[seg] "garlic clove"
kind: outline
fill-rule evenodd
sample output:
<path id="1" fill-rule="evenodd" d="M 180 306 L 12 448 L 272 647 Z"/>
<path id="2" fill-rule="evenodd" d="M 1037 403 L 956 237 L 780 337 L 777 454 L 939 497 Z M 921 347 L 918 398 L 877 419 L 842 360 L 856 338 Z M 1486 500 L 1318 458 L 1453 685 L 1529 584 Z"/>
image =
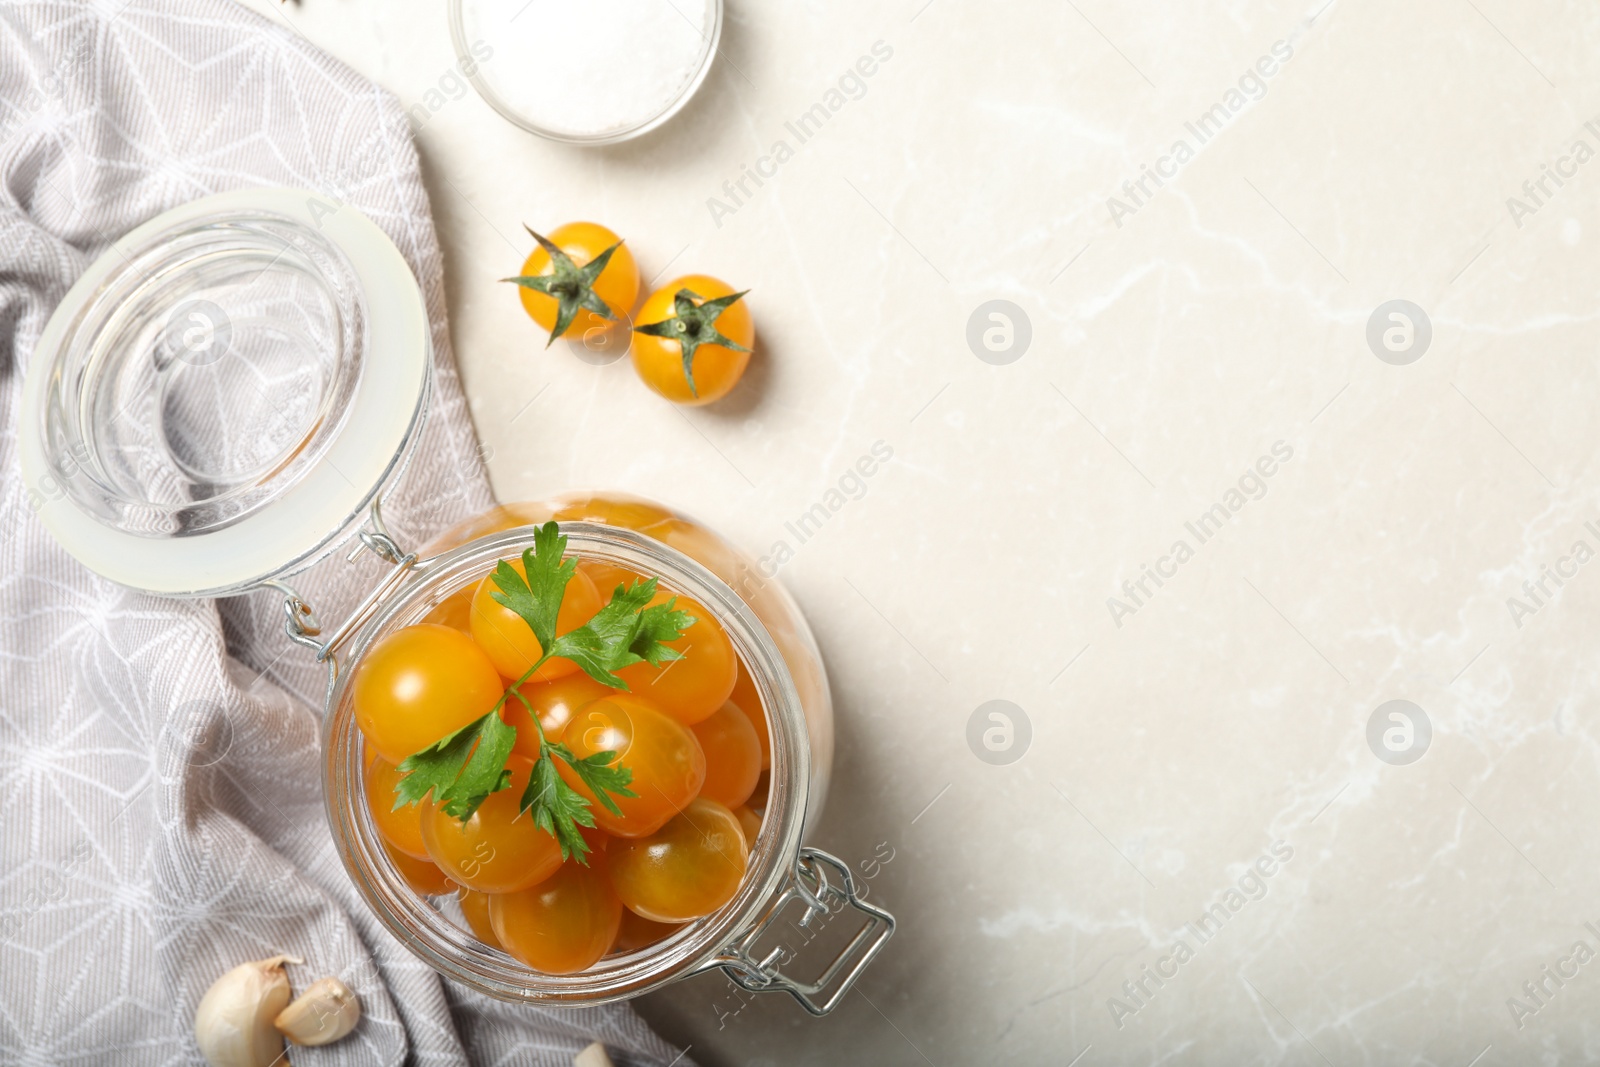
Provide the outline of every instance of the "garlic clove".
<path id="1" fill-rule="evenodd" d="M 300 964 L 300 959 L 284 955 L 243 964 L 229 971 L 216 980 L 201 999 L 194 1018 L 195 1040 L 210 1067 L 270 1067 L 283 1056 L 282 1038 L 272 1025 L 273 1019 L 290 1000 L 290 985 L 282 966 L 286 962 Z"/>
<path id="2" fill-rule="evenodd" d="M 579 1052 L 574 1060 L 574 1067 L 614 1067 L 603 1045 L 598 1042 L 594 1042 Z"/>
<path id="3" fill-rule="evenodd" d="M 357 995 L 337 978 L 329 977 L 317 981 L 278 1014 L 274 1020 L 275 1028 L 296 1045 L 313 1046 L 329 1044 L 342 1038 L 352 1031 L 359 1021 L 361 1010 Z"/>

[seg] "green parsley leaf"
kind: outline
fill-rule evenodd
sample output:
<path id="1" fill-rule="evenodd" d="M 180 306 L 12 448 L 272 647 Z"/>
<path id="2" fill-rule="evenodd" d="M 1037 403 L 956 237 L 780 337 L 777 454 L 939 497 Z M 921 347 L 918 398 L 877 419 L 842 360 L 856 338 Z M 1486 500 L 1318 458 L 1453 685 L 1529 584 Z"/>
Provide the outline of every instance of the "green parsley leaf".
<path id="1" fill-rule="evenodd" d="M 681 658 L 681 654 L 665 643 L 677 639 L 695 620 L 693 615 L 675 609 L 676 597 L 663 604 L 645 607 L 656 594 L 657 580 L 653 578 L 624 589 L 620 585 L 609 603 L 585 624 L 556 639 L 549 654 L 567 658 L 595 680 L 614 688 L 628 690 L 628 685 L 613 672 L 636 663 L 647 662 L 654 666 Z"/>
<path id="2" fill-rule="evenodd" d="M 631 768 L 611 765 L 616 761 L 618 754 L 610 750 L 595 753 L 580 760 L 563 744 L 559 742 L 550 745 L 548 749 L 568 764 L 590 790 L 612 814 L 621 817 L 622 813 L 611 795 L 637 797 L 636 793 L 629 788 L 633 775 Z"/>
<path id="3" fill-rule="evenodd" d="M 499 591 L 490 592 L 491 598 L 514 612 L 530 626 L 542 650 L 548 654 L 554 641 L 558 615 L 566 587 L 576 572 L 577 560 L 563 559 L 569 539 L 559 534 L 557 523 L 552 521 L 535 530 L 535 544 L 523 552 L 523 575 L 502 559 L 491 576 Z"/>
<path id="4" fill-rule="evenodd" d="M 575 855 L 581 863 L 586 864 L 585 856 L 590 848 L 576 827 L 594 827 L 594 822 L 588 801 L 561 779 L 548 752 L 536 763 L 520 802 L 520 808 L 530 814 L 535 824 L 555 837 L 561 849 L 563 861 Z"/>
<path id="5" fill-rule="evenodd" d="M 663 663 L 682 658 L 682 654 L 665 643 L 676 640 L 698 620 L 691 614 L 676 608 L 677 598 L 673 597 L 664 603 L 648 607 L 640 612 L 638 629 L 628 647 L 629 652 L 654 666 L 659 666 Z"/>
<path id="6" fill-rule="evenodd" d="M 508 787 L 511 775 L 506 766 L 516 735 L 516 730 L 502 720 L 497 709 L 405 759 L 397 768 L 405 774 L 396 785 L 397 807 L 418 803 L 431 792 L 437 805 L 448 814 L 465 822 L 492 792 Z"/>
<path id="7" fill-rule="evenodd" d="M 584 625 L 556 637 L 557 619 L 566 588 L 576 572 L 577 561 L 564 558 L 568 542 L 552 520 L 535 531 L 534 544 L 522 554 L 522 573 L 502 559 L 491 576 L 497 588 L 492 598 L 518 615 L 529 626 L 543 651 L 540 660 L 506 690 L 492 712 L 407 758 L 399 767 L 405 774 L 396 787 L 397 807 L 417 803 L 430 793 L 444 812 L 465 822 L 490 794 L 510 786 L 511 773 L 505 768 L 518 732 L 500 718 L 499 709 L 511 697 L 528 703 L 517 687 L 552 657 L 566 657 L 595 679 L 617 690 L 629 688 L 614 672 L 642 661 L 657 666 L 683 657 L 669 645 L 697 620 L 677 607 L 676 597 L 652 606 L 659 585 L 655 579 L 617 586 L 608 602 Z M 615 815 L 622 813 L 613 797 L 633 797 L 631 769 L 614 765 L 618 753 L 607 750 L 579 760 L 564 744 L 551 744 L 539 731 L 539 754 L 519 804 L 537 824 L 555 837 L 565 858 L 575 857 L 582 864 L 589 849 L 578 828 L 594 826 L 591 801 L 568 784 L 556 770 L 555 759 L 563 760 L 595 798 Z"/>

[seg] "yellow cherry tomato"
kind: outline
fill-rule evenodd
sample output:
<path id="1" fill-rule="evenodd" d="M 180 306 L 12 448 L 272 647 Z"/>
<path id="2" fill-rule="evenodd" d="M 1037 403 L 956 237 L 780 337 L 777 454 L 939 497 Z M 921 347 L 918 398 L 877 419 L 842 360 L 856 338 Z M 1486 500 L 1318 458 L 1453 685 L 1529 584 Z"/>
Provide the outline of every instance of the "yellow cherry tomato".
<path id="1" fill-rule="evenodd" d="M 763 821 L 762 816 L 747 806 L 739 806 L 734 813 L 739 821 L 748 845 L 753 849 Z"/>
<path id="2" fill-rule="evenodd" d="M 444 625 L 425 623 L 400 629 L 378 641 L 361 660 L 352 679 L 354 714 L 362 733 L 378 755 L 396 766 L 411 755 L 490 712 L 505 690 L 493 663 L 466 634 Z"/>
<path id="3" fill-rule="evenodd" d="M 426 556 L 439 554 L 476 539 L 520 526 L 541 525 L 552 517 L 549 508 L 540 502 L 525 502 L 497 506 L 483 513 L 457 524 L 437 537 L 422 548 L 419 553 Z"/>
<path id="4" fill-rule="evenodd" d="M 751 599 L 746 590 L 758 591 L 770 581 L 758 573 L 755 567 L 725 540 L 712 531 L 692 520 L 679 518 L 649 532 L 650 536 L 667 544 L 700 563 L 747 599 Z"/>
<path id="5" fill-rule="evenodd" d="M 541 645 L 526 621 L 514 611 L 495 600 L 492 594 L 501 591 L 491 574 L 482 580 L 473 596 L 470 612 L 470 625 L 473 638 L 502 676 L 512 680 L 520 679 L 542 656 Z M 584 624 L 600 610 L 602 601 L 589 577 L 579 570 L 567 585 L 557 618 L 556 631 L 558 636 Z M 577 671 L 577 666 L 568 659 L 557 657 L 545 663 L 529 680 L 551 681 Z M 507 561 L 517 574 L 525 576 L 522 560 Z"/>
<path id="6" fill-rule="evenodd" d="M 661 533 L 677 521 L 669 511 L 651 502 L 623 493 L 578 493 L 556 498 L 551 516 L 560 522 L 584 521 L 627 528 L 661 540 Z M 644 576 L 614 564 L 592 559 L 580 561 L 579 568 L 592 579 L 603 601 L 609 601 L 618 586 L 627 587 L 644 580 Z"/>
<path id="7" fill-rule="evenodd" d="M 615 842 L 607 855 L 612 884 L 624 905 L 639 915 L 659 923 L 681 923 L 709 914 L 732 899 L 744 877 L 749 849 L 739 819 L 727 807 L 700 796 L 651 836 Z"/>
<path id="8" fill-rule="evenodd" d="M 681 924 L 658 923 L 642 917 L 625 907 L 621 914 L 621 920 L 618 932 L 610 951 L 614 953 L 627 953 L 649 946 L 669 936 L 680 928 Z"/>
<path id="9" fill-rule="evenodd" d="M 472 890 L 465 887 L 458 887 L 457 897 L 471 931 L 485 944 L 497 949 L 504 949 L 493 929 L 490 917 L 490 895 Z"/>
<path id="10" fill-rule="evenodd" d="M 513 755 L 506 766 L 512 773 L 510 787 L 491 794 L 465 823 L 437 807 L 431 794 L 419 804 L 422 838 L 430 858 L 456 883 L 481 892 L 500 893 L 528 888 L 551 876 L 562 864 L 561 850 L 553 835 L 536 825 L 531 815 L 518 810 L 532 767 L 532 762 Z"/>
<path id="11" fill-rule="evenodd" d="M 565 761 L 557 759 L 556 768 L 563 779 L 589 802 L 597 828 L 619 837 L 635 837 L 652 833 L 688 804 L 700 792 L 706 773 L 705 755 L 691 731 L 644 700 L 616 691 L 611 697 L 588 704 L 571 720 L 561 740 L 580 761 L 605 750 L 617 753 L 612 765 L 632 771 L 631 797 L 612 796 L 622 815 L 615 815 L 602 805 Z"/>
<path id="12" fill-rule="evenodd" d="M 597 852 L 590 855 L 588 867 L 571 860 L 547 880 L 529 889 L 492 896 L 489 904 L 492 926 L 506 952 L 538 971 L 553 974 L 573 973 L 590 967 L 606 953 L 615 939 L 623 910 L 605 872 L 605 852 Z"/>
<path id="13" fill-rule="evenodd" d="M 566 331 L 566 335 L 581 339 L 590 331 L 611 329 L 619 322 L 626 326 L 625 317 L 637 301 L 640 285 L 638 266 L 627 245 L 621 243 L 592 285 L 592 290 L 608 307 L 616 319 L 608 320 L 586 309 L 579 310 Z M 613 231 L 595 222 L 575 222 L 558 227 L 546 236 L 581 269 L 621 239 Z M 524 309 L 535 322 L 546 330 L 553 330 L 557 322 L 558 302 L 556 298 L 520 284 L 518 291 Z M 552 273 L 551 256 L 537 244 L 521 268 L 522 276 L 538 276 Z"/>
<path id="14" fill-rule="evenodd" d="M 683 338 L 694 343 L 691 363 L 686 374 L 681 340 L 639 332 L 639 327 L 652 326 L 677 318 L 676 294 L 685 288 L 700 298 L 691 301 L 696 307 L 707 301 L 734 295 L 735 290 L 715 277 L 690 275 L 675 279 L 650 295 L 638 313 L 632 347 L 632 359 L 636 372 L 649 388 L 672 402 L 689 405 L 704 405 L 720 399 L 734 388 L 747 367 L 754 340 L 753 320 L 743 298 L 726 307 L 712 322 L 684 322 Z M 710 341 L 712 328 L 725 339 L 745 348 L 744 352 Z"/>
<path id="15" fill-rule="evenodd" d="M 594 560 L 585 560 L 579 564 L 579 570 L 588 576 L 594 584 L 602 602 L 609 602 L 619 586 L 626 588 L 645 580 L 644 576 L 616 565 Z"/>
<path id="16" fill-rule="evenodd" d="M 645 499 L 618 492 L 596 493 L 586 492 L 566 495 L 557 499 L 551 517 L 559 522 L 582 521 L 614 525 L 650 534 L 674 520 L 673 514 L 666 509 Z"/>
<path id="17" fill-rule="evenodd" d="M 579 824 L 577 827 L 579 834 L 592 852 L 606 850 L 611 839 L 610 835 L 598 827 L 586 827 Z"/>
<path id="18" fill-rule="evenodd" d="M 549 682 L 530 681 L 517 688 L 537 716 L 546 739 L 553 743 L 561 740 L 569 721 L 586 705 L 615 693 L 615 689 L 595 681 L 580 671 Z M 517 730 L 513 751 L 535 761 L 541 753 L 539 731 L 534 728 L 530 720 L 528 707 L 513 694 L 502 708 L 502 719 Z"/>
<path id="19" fill-rule="evenodd" d="M 376 828 L 389 845 L 417 859 L 429 859 L 423 840 L 418 809 L 416 805 L 406 804 L 395 808 L 398 797 L 394 789 L 403 776 L 393 764 L 377 756 L 368 766 L 365 774 L 364 787 L 369 808 Z"/>
<path id="20" fill-rule="evenodd" d="M 421 621 L 448 626 L 466 633 L 470 633 L 470 609 L 477 585 L 470 585 L 452 593 L 427 613 Z"/>
<path id="21" fill-rule="evenodd" d="M 738 668 L 738 678 L 729 699 L 750 721 L 757 734 L 761 752 L 761 769 L 769 769 L 771 765 L 771 748 L 769 729 L 764 707 L 746 667 L 741 659 Z"/>
<path id="22" fill-rule="evenodd" d="M 682 654 L 680 659 L 663 662 L 658 668 L 646 662 L 637 663 L 616 672 L 634 694 L 648 700 L 685 725 L 693 725 L 711 716 L 727 701 L 737 680 L 738 658 L 728 637 L 706 608 L 694 600 L 662 590 L 650 602 L 651 606 L 676 598 L 676 608 L 692 615 L 696 621 L 667 646 Z"/>
<path id="23" fill-rule="evenodd" d="M 411 857 L 397 850 L 386 841 L 379 841 L 385 852 L 405 883 L 414 891 L 423 896 L 441 895 L 451 891 L 454 886 L 441 869 L 430 861 Z"/>
<path id="24" fill-rule="evenodd" d="M 700 795 L 731 808 L 738 808 L 751 796 L 761 772 L 760 747 L 753 726 L 742 710 L 730 701 L 709 717 L 691 727 L 705 754 L 707 767 L 706 776 Z"/>

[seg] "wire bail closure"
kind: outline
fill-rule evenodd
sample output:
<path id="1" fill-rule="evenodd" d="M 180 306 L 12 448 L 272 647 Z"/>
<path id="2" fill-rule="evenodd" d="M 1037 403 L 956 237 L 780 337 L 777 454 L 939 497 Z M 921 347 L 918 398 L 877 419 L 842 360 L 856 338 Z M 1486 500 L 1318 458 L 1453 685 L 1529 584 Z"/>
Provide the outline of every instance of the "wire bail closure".
<path id="1" fill-rule="evenodd" d="M 346 562 L 352 562 L 364 547 L 391 564 L 400 565 L 405 557 L 415 561 L 415 555 L 406 556 L 391 535 L 383 521 L 381 514 L 381 502 L 375 498 L 370 509 L 368 525 L 363 525 L 358 532 L 359 544 L 346 555 Z"/>
<path id="2" fill-rule="evenodd" d="M 314 639 L 321 634 L 321 625 L 310 605 L 291 587 L 277 579 L 268 579 L 262 585 L 276 589 L 284 595 L 284 606 L 286 618 L 285 631 L 292 641 L 320 651 L 323 646 Z"/>
<path id="3" fill-rule="evenodd" d="M 734 939 L 704 969 L 721 967 L 738 986 L 752 992 L 781 991 L 789 993 L 810 1015 L 822 1016 L 832 1012 L 894 932 L 895 920 L 889 912 L 867 902 L 857 889 L 852 872 L 842 860 L 822 850 L 806 846 L 801 849 L 788 885 L 775 899 L 762 918 Z M 848 906 L 868 919 L 814 980 L 800 981 L 783 974 L 781 968 L 797 959 L 800 953 L 782 943 L 758 957 L 757 942 L 782 919 L 784 910 L 792 902 L 799 902 L 807 909 L 797 924 L 810 930 L 815 919 L 844 912 Z"/>
<path id="4" fill-rule="evenodd" d="M 316 661 L 328 663 L 330 692 L 338 670 L 335 654 L 344 641 L 371 616 L 379 604 L 401 583 L 417 562 L 417 554 L 404 552 L 389 532 L 381 516 L 381 501 L 375 499 L 371 505 L 367 522 L 358 532 L 359 542 L 346 557 L 347 562 L 353 561 L 364 548 L 392 565 L 391 570 L 343 623 L 324 641 L 319 641 L 323 628 L 310 604 L 287 583 L 274 579 L 261 583 L 283 593 L 286 617 L 285 630 L 291 641 L 317 651 Z"/>

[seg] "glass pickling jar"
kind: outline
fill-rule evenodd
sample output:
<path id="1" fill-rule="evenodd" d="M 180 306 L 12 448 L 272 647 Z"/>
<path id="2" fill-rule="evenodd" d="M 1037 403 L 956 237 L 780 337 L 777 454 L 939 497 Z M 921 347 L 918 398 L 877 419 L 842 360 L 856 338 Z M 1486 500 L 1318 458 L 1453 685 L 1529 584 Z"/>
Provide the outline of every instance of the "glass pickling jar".
<path id="1" fill-rule="evenodd" d="M 471 516 L 430 545 L 415 549 L 398 544 L 382 522 L 381 499 L 400 480 L 428 408 L 432 353 L 422 296 L 401 254 L 372 222 L 348 206 L 333 215 L 313 213 L 314 193 L 259 188 L 208 197 L 163 214 L 122 237 L 72 286 L 43 331 L 25 382 L 18 439 L 29 505 L 66 549 L 93 571 L 132 588 L 173 597 L 221 597 L 269 586 L 284 596 L 287 635 L 328 667 L 322 776 L 330 829 L 350 878 L 378 918 L 415 954 L 455 981 L 503 999 L 580 1006 L 634 996 L 717 967 L 747 990 L 785 990 L 814 1015 L 831 1010 L 894 931 L 893 917 L 862 899 L 847 864 L 804 842 L 827 795 L 834 741 L 827 676 L 808 626 L 790 596 L 709 528 L 667 507 L 617 493 L 575 493 Z M 475 938 L 452 897 L 413 890 L 384 847 L 364 798 L 365 761 L 349 683 L 365 654 L 386 635 L 444 611 L 502 560 L 519 556 L 546 521 L 557 521 L 572 556 L 658 578 L 662 588 L 704 606 L 726 634 L 765 710 L 771 766 L 765 809 L 742 882 L 727 904 L 641 949 L 614 952 L 579 974 L 545 975 Z M 325 626 L 288 580 L 354 541 L 390 565 L 346 621 Z M 794 958 L 781 931 L 791 923 L 810 928 L 852 916 L 843 948 L 823 959 Z"/>

